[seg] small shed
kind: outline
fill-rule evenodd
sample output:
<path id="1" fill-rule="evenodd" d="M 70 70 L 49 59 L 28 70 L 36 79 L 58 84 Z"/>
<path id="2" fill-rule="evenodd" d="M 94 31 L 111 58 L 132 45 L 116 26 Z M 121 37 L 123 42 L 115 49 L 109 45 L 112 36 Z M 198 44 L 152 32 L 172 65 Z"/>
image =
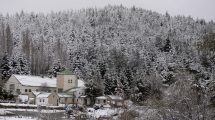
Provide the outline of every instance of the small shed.
<path id="1" fill-rule="evenodd" d="M 90 105 L 91 103 L 90 98 L 86 95 L 81 95 L 83 96 L 79 96 L 78 100 L 78 104 L 83 105 Z"/>
<path id="2" fill-rule="evenodd" d="M 73 104 L 74 102 L 74 96 L 66 93 L 58 93 L 59 99 L 59 103 L 62 104 Z"/>
<path id="3" fill-rule="evenodd" d="M 107 95 L 107 100 L 111 107 L 120 107 L 124 106 L 124 99 L 122 97 L 114 95 Z"/>
<path id="4" fill-rule="evenodd" d="M 108 104 L 107 101 L 107 97 L 105 96 L 98 96 L 100 97 L 96 97 L 96 99 L 95 103 L 98 104 L 104 105 Z"/>
<path id="5" fill-rule="evenodd" d="M 46 106 L 58 106 L 59 104 L 59 96 L 55 93 L 42 93 L 38 95 L 37 95 L 36 99 L 36 103 L 37 105 Z"/>
<path id="6" fill-rule="evenodd" d="M 120 107 L 124 106 L 124 99 L 122 97 L 114 95 L 105 95 L 107 96 L 102 96 L 96 97 L 96 99 L 95 103 L 97 104 L 104 105 L 102 106 L 110 105 L 110 107 Z"/>

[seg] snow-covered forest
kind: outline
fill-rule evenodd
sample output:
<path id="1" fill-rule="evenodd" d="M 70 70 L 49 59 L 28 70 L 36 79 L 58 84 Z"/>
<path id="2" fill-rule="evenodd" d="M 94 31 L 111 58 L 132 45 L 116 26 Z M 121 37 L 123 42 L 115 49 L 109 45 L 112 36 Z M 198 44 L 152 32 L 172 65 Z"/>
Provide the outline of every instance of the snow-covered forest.
<path id="1" fill-rule="evenodd" d="M 118 94 L 122 96 L 126 99 L 130 99 L 140 104 L 144 104 L 144 101 L 150 100 L 149 104 L 153 101 L 159 100 L 160 106 L 168 103 L 171 109 L 177 108 L 180 112 L 187 112 L 188 109 L 196 114 L 207 114 L 201 112 L 209 102 L 215 102 L 214 89 L 215 61 L 215 24 L 213 21 L 207 22 L 201 18 L 196 20 L 191 17 L 179 16 L 170 16 L 167 12 L 165 15 L 135 7 L 129 8 L 121 6 L 106 6 L 105 8 L 99 9 L 93 8 L 71 11 L 54 12 L 47 14 L 40 13 L 38 14 L 21 12 L 14 15 L 0 15 L 0 60 L 3 82 L 12 74 L 26 74 L 39 75 L 56 76 L 56 73 L 64 69 L 69 69 L 87 82 L 89 86 L 97 86 L 96 88 L 101 90 L 101 94 Z M 192 117 L 190 113 L 182 113 L 188 117 Z"/>

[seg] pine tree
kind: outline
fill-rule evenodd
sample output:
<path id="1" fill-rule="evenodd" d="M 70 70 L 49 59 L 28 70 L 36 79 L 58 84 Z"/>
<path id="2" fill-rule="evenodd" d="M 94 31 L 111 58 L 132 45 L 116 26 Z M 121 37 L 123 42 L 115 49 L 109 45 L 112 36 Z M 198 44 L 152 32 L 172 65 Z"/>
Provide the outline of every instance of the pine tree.
<path id="1" fill-rule="evenodd" d="M 28 59 L 23 58 L 25 57 L 20 57 L 18 60 L 18 74 L 26 74 L 24 75 L 30 74 L 29 64 L 27 60 Z"/>
<path id="2" fill-rule="evenodd" d="M 76 57 L 73 64 L 73 68 L 72 69 L 79 78 L 83 78 L 84 75 L 82 74 L 86 74 L 84 72 L 84 68 L 83 59 L 80 54 L 80 52 L 77 52 L 76 55 Z"/>
<path id="3" fill-rule="evenodd" d="M 112 85 L 112 80 L 108 78 L 105 78 L 104 85 L 105 86 L 104 93 L 105 95 L 109 95 L 113 94 L 112 88 L 113 84 Z"/>
<path id="4" fill-rule="evenodd" d="M 13 57 L 11 61 L 11 73 L 14 74 L 18 74 L 19 70 L 18 64 L 17 60 Z"/>
<path id="5" fill-rule="evenodd" d="M 169 38 L 167 38 L 166 41 L 166 43 L 163 49 L 164 52 L 170 52 L 171 48 L 171 46 Z"/>
<path id="6" fill-rule="evenodd" d="M 105 74 L 107 70 L 106 69 L 105 63 L 99 63 L 99 71 L 102 79 L 104 79 Z"/>
<path id="7" fill-rule="evenodd" d="M 115 94 L 115 90 L 117 86 L 117 80 L 113 74 L 109 74 L 111 75 L 106 76 L 104 82 L 104 88 L 105 86 L 104 90 L 104 94 L 109 95 Z"/>
<path id="8" fill-rule="evenodd" d="M 123 94 L 124 98 L 128 98 L 130 94 L 131 90 L 130 92 L 130 87 L 128 82 L 125 78 L 121 80 L 122 88 L 124 92 L 124 96 Z"/>
<path id="9" fill-rule="evenodd" d="M 114 92 L 116 93 L 114 94 L 123 98 L 125 97 L 125 91 L 123 89 L 124 86 L 122 85 L 121 81 L 118 80 L 117 83 L 117 87 L 116 87 Z"/>
<path id="10" fill-rule="evenodd" d="M 94 81 L 90 80 L 86 85 L 87 89 L 86 90 L 86 95 L 90 97 L 92 102 L 93 101 L 95 101 L 95 98 L 102 95 L 102 91 L 101 87 L 97 85 Z M 94 104 L 93 102 L 91 103 Z"/>
<path id="11" fill-rule="evenodd" d="M 0 86 L 0 99 L 3 100 L 9 99 L 8 98 L 8 94 L 5 89 L 2 89 L 4 88 Z"/>
<path id="12" fill-rule="evenodd" d="M 51 69 L 47 72 L 50 72 L 48 73 L 50 77 L 52 76 L 57 77 L 57 73 L 60 72 L 61 72 L 66 69 L 65 68 L 61 63 L 59 59 L 57 62 L 58 63 L 54 63 Z"/>
<path id="13" fill-rule="evenodd" d="M 10 61 L 8 57 L 8 55 L 9 54 L 5 53 L 4 57 L 3 57 L 1 66 L 2 72 L 2 78 L 3 82 L 7 81 L 7 80 L 11 75 L 11 70 Z"/>

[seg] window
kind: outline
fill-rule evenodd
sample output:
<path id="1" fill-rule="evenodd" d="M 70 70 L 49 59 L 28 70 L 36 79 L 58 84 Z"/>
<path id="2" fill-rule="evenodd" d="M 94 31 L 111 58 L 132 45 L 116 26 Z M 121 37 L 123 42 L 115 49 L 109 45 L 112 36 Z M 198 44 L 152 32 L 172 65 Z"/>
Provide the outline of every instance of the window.
<path id="1" fill-rule="evenodd" d="M 9 87 L 10 91 L 16 90 L 15 89 L 15 84 L 10 84 Z"/>
<path id="2" fill-rule="evenodd" d="M 58 88 L 58 92 L 60 93 L 64 91 L 63 90 L 62 88 Z"/>
<path id="3" fill-rule="evenodd" d="M 106 100 L 103 100 L 103 103 L 106 103 Z"/>
<path id="4" fill-rule="evenodd" d="M 25 88 L 25 92 L 28 92 L 27 88 L 26 90 Z"/>
<path id="5" fill-rule="evenodd" d="M 69 78 L 68 83 L 72 83 L 72 79 L 70 80 Z"/>
<path id="6" fill-rule="evenodd" d="M 21 93 L 20 90 L 21 89 L 16 89 L 16 91 L 19 95 Z"/>
<path id="7" fill-rule="evenodd" d="M 31 92 L 31 89 L 29 89 L 29 92 Z"/>
<path id="8" fill-rule="evenodd" d="M 44 102 L 45 102 L 44 98 L 43 101 Z"/>
<path id="9" fill-rule="evenodd" d="M 38 89 L 36 89 L 36 92 L 38 92 Z"/>
<path id="10" fill-rule="evenodd" d="M 41 98 L 40 101 L 41 103 Z"/>

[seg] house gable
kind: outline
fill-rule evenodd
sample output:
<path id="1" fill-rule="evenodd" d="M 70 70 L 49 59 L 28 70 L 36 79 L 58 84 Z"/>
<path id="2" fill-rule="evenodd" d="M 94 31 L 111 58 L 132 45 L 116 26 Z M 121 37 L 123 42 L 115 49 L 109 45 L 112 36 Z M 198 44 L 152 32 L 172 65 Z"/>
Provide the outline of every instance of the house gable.
<path id="1" fill-rule="evenodd" d="M 14 95 L 17 91 L 18 90 L 22 89 L 19 87 L 22 87 L 22 85 L 14 75 L 12 75 L 8 80 L 5 85 L 5 87 L 8 92 L 12 92 Z"/>

